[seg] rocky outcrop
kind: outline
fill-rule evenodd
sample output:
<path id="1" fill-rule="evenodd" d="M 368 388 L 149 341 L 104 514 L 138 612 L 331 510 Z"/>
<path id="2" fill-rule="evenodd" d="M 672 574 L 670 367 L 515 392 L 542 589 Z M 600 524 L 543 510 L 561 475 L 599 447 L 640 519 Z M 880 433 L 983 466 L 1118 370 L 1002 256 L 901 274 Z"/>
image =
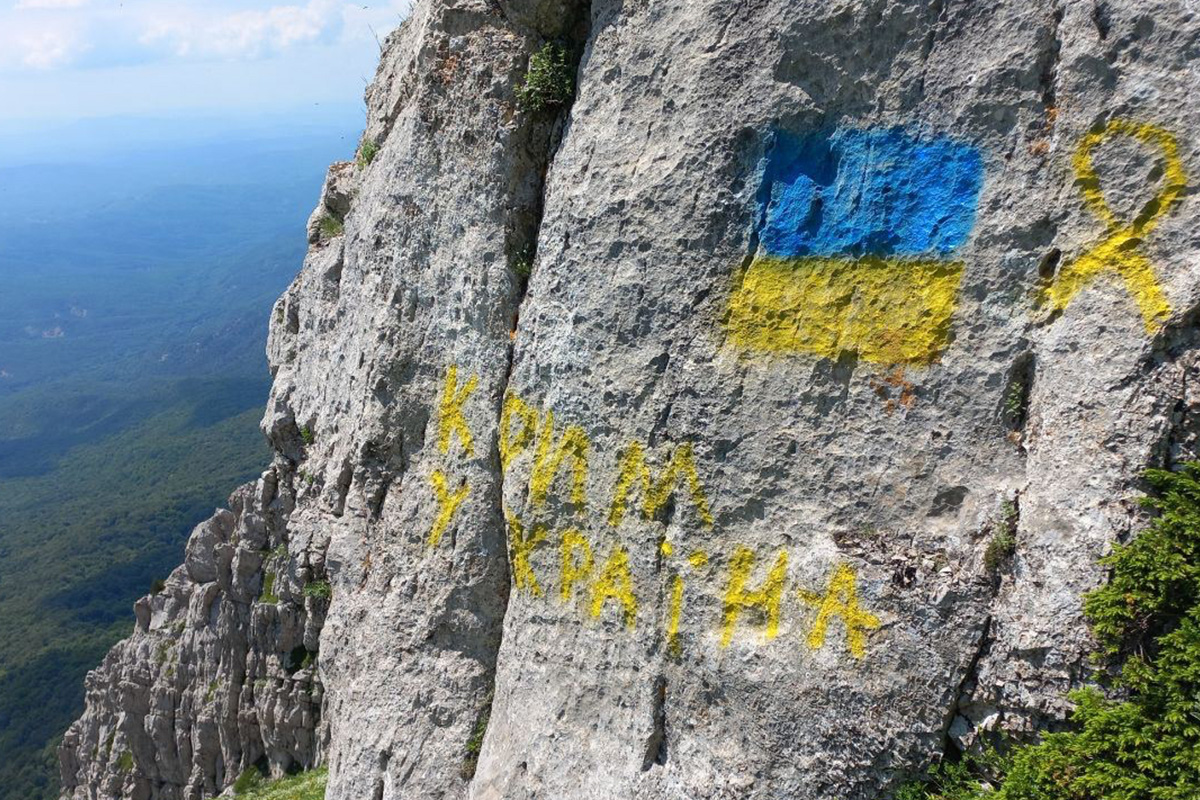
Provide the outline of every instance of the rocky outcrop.
<path id="1" fill-rule="evenodd" d="M 173 572 L 159 591 L 135 604 L 136 625 L 132 636 L 118 645 L 87 678 L 87 712 L 64 736 L 61 752 L 63 785 L 74 797 L 195 798 L 215 796 L 244 770 L 268 762 L 280 770 L 311 767 L 319 761 L 323 692 L 316 673 L 320 629 L 328 601 L 304 587 L 320 586 L 325 572 L 321 552 L 298 547 L 289 551 L 285 541 L 285 521 L 295 502 L 292 487 L 279 484 L 280 471 L 273 469 L 232 495 L 229 510 L 221 510 L 196 528 L 188 542 L 184 564 Z"/>
<path id="2" fill-rule="evenodd" d="M 1035 732 L 1064 718 L 1063 692 L 1089 675 L 1080 595 L 1104 578 L 1095 561 L 1136 525 L 1139 470 L 1194 454 L 1198 245 L 1194 216 L 1196 54 L 1200 19 L 1176 2 L 961 3 L 932 0 L 794 3 L 425 0 L 389 42 L 367 99 L 370 117 L 358 161 L 334 166 L 311 224 L 306 266 L 274 311 L 269 349 L 275 382 L 263 427 L 277 455 L 270 471 L 192 535 L 185 562 L 160 594 L 138 603 L 138 628 L 89 678 L 88 711 L 65 737 L 61 759 L 69 796 L 202 798 L 257 762 L 276 772 L 327 761 L 330 798 L 879 798 L 948 749 L 974 747 L 982 731 Z M 575 104 L 534 113 L 516 100 L 531 54 L 552 39 L 579 58 Z"/>

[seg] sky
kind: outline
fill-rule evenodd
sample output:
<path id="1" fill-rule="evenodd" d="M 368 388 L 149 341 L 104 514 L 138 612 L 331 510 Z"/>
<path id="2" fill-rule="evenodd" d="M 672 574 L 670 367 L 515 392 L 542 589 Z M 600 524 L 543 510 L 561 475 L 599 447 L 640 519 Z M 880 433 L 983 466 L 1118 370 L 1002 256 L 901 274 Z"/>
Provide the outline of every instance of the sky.
<path id="1" fill-rule="evenodd" d="M 380 41 L 406 16 L 410 0 L 278 0 L 274 2 L 218 0 L 0 0 L 0 128 L 42 125 L 47 119 L 68 122 L 87 118 L 130 115 L 227 114 L 273 113 L 328 104 L 357 103 L 377 64 Z"/>

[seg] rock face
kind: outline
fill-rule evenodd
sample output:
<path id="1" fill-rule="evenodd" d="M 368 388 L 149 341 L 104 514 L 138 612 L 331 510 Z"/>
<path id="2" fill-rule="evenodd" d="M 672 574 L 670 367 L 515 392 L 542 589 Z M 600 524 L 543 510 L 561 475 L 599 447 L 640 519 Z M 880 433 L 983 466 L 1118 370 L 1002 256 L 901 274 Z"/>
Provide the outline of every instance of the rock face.
<path id="1" fill-rule="evenodd" d="M 273 315 L 269 351 L 275 382 L 263 427 L 276 453 L 272 468 L 191 535 L 185 560 L 160 593 L 137 603 L 137 628 L 88 678 L 88 709 L 63 740 L 64 796 L 200 800 L 257 763 L 275 772 L 329 763 L 329 798 L 881 798 L 951 747 L 970 748 L 985 729 L 1031 734 L 1064 718 L 1063 692 L 1088 678 L 1080 595 L 1104 578 L 1095 561 L 1136 525 L 1139 470 L 1196 454 L 1196 309 L 1200 294 L 1195 182 L 1200 11 L 1180 2 L 967 3 L 924 1 L 423 0 L 384 50 L 358 162 L 333 166 L 310 226 L 311 254 Z M 552 39 L 580 57 L 571 107 L 532 113 L 516 100 L 531 55 Z"/>

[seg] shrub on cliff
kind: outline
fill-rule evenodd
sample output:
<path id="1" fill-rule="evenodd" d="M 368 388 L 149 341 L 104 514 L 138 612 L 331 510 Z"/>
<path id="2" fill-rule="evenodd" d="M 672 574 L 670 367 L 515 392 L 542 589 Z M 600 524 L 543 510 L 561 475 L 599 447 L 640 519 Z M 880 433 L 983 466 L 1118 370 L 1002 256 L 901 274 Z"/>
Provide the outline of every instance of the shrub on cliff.
<path id="1" fill-rule="evenodd" d="M 524 84 L 516 89 L 517 100 L 524 110 L 532 112 L 539 112 L 547 109 L 564 105 L 570 101 L 574 92 L 574 70 L 568 59 L 567 51 L 562 46 L 552 43 L 548 43 L 532 55 Z"/>
<path id="2" fill-rule="evenodd" d="M 1015 747 L 1003 757 L 969 757 L 962 763 L 938 768 L 927 784 L 904 787 L 896 797 L 906 800 L 973 800 L 986 797 L 995 800 L 1195 800 L 1200 782 L 1200 463 L 1191 463 L 1180 472 L 1150 470 L 1145 475 L 1156 493 L 1142 502 L 1159 513 L 1150 526 L 1129 544 L 1117 547 L 1102 563 L 1111 569 L 1111 582 L 1085 596 L 1084 612 L 1113 670 L 1115 698 L 1095 686 L 1073 692 L 1072 730 L 1044 735 L 1040 743 Z M 990 788 L 977 776 L 983 772 L 999 775 Z"/>

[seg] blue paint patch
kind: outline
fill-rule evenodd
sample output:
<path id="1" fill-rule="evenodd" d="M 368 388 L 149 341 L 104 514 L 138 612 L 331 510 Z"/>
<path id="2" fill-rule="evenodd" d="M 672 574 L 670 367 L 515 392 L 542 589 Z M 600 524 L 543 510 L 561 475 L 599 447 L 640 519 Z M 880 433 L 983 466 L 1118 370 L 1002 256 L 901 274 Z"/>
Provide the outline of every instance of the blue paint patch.
<path id="1" fill-rule="evenodd" d="M 977 147 L 946 138 L 919 140 L 898 129 L 838 129 L 799 137 L 779 131 L 770 151 L 760 198 L 760 243 L 765 255 L 777 257 L 818 256 L 869 256 L 932 257 L 946 256 L 965 241 L 972 227 L 983 180 L 983 160 Z"/>

